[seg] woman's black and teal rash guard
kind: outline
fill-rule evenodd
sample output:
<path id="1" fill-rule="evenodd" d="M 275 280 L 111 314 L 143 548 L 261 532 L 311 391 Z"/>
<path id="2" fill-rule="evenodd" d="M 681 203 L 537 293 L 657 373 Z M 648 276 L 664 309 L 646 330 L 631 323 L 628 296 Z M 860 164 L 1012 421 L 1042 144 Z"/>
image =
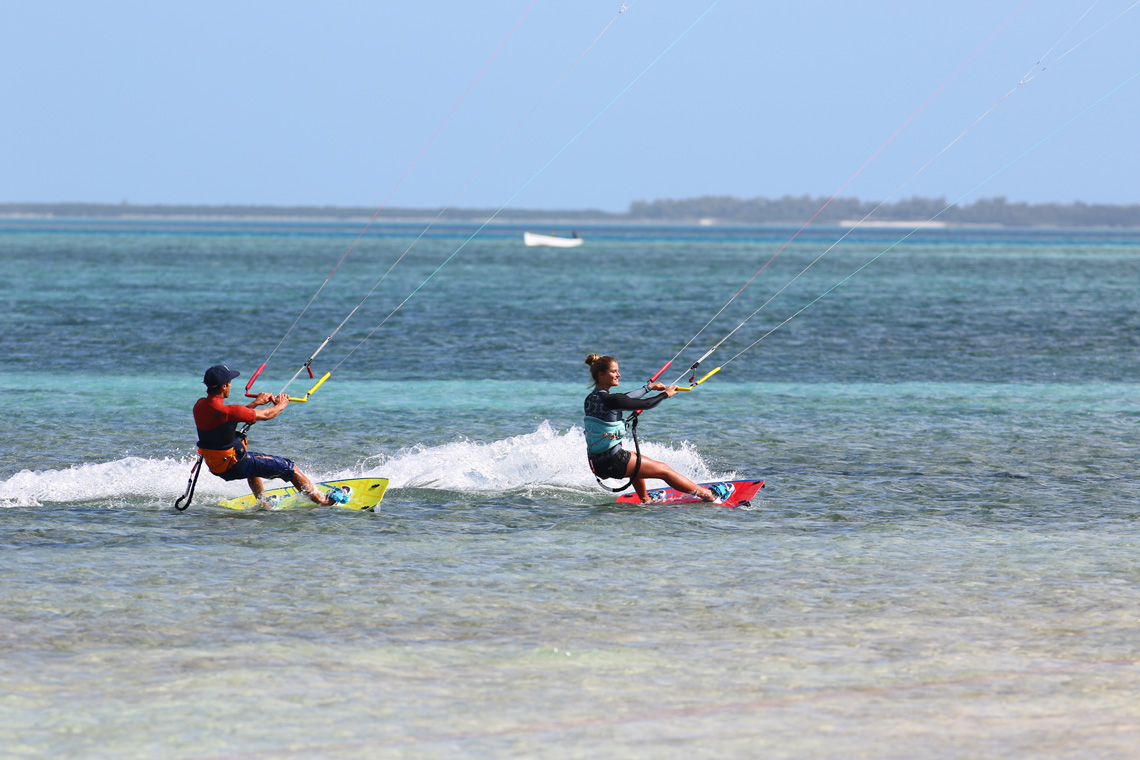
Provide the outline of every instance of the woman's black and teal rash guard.
<path id="1" fill-rule="evenodd" d="M 622 411 L 651 409 L 668 397 L 666 394 L 645 398 L 650 391 L 647 385 L 628 394 L 620 393 L 611 393 L 604 389 L 597 388 L 587 396 L 584 403 L 584 425 L 589 459 L 598 459 L 620 444 L 626 432 L 626 425 L 622 417 Z"/>

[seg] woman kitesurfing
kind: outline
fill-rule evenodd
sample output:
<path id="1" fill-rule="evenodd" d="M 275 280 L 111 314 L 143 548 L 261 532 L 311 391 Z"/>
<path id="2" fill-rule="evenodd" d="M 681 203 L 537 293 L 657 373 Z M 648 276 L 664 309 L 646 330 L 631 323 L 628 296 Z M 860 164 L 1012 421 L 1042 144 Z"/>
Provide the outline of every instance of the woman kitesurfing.
<path id="1" fill-rule="evenodd" d="M 584 401 L 584 426 L 590 467 L 598 479 L 618 479 L 628 477 L 643 504 L 650 501 L 645 484 L 645 478 L 657 478 L 663 480 L 679 492 L 691 494 L 706 502 L 719 503 L 729 491 L 723 484 L 712 484 L 710 488 L 702 486 L 678 473 L 664 463 L 645 457 L 638 451 L 635 457 L 621 445 L 628 425 L 621 415 L 626 410 L 637 412 L 653 408 L 677 393 L 677 386 L 667 386 L 658 382 L 651 382 L 630 393 L 611 393 L 611 389 L 619 385 L 620 377 L 619 365 L 615 357 L 590 354 L 584 361 L 590 368 L 594 388 Z M 660 391 L 660 395 L 645 397 L 652 391 Z"/>

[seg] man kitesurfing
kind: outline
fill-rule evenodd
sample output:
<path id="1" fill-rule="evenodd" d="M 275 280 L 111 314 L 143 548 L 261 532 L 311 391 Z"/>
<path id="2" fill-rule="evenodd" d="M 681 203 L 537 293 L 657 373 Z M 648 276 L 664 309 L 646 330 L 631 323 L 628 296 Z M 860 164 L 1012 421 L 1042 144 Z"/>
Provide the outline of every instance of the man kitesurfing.
<path id="1" fill-rule="evenodd" d="M 329 506 L 347 503 L 348 495 L 339 488 L 331 490 L 327 495 L 320 492 L 309 478 L 289 459 L 247 450 L 245 433 L 237 431 L 237 425 L 272 419 L 288 406 L 290 400 L 286 392 L 276 396 L 262 391 L 249 405 L 225 404 L 230 393 L 232 380 L 241 374 L 225 365 L 215 365 L 206 370 L 203 381 L 207 388 L 207 396 L 197 401 L 192 411 L 198 434 L 198 451 L 212 473 L 228 481 L 246 478 L 254 495 L 260 503 L 264 493 L 263 478 L 287 480 L 318 505 Z M 269 409 L 257 409 L 270 404 Z"/>

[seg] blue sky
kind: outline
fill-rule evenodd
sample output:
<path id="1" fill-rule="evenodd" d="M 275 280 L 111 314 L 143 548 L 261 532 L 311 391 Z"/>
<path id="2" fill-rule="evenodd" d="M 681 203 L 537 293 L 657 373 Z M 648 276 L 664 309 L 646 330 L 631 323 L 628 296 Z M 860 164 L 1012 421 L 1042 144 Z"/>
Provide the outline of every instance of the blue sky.
<path id="1" fill-rule="evenodd" d="M 959 0 L 953 3 L 901 1 L 624 0 L 578 0 L 510 0 L 411 2 L 38 2 L 0 0 L 0 67 L 5 72 L 0 137 L 0 202 L 98 202 L 380 206 L 439 206 L 625 210 L 631 201 L 716 195 L 744 197 L 835 194 L 933 94 L 935 98 L 840 193 L 865 200 L 918 195 L 951 199 L 1005 196 L 1012 201 L 1140 203 L 1140 159 L 1134 146 L 1140 107 L 1140 78 L 1112 92 L 1140 70 L 1140 7 L 1113 21 L 1135 0 Z M 507 41 L 431 144 L 415 159 L 505 37 Z M 551 93 L 551 88 L 611 20 L 608 31 Z M 967 128 L 966 135 L 900 191 L 900 186 Z M 1044 55 L 1039 76 L 1016 86 Z M 1003 171 L 1005 165 L 1054 132 L 1054 136 Z M 1114 93 L 1060 131 L 1056 130 L 1108 93 Z M 525 117 L 525 122 L 500 151 L 495 149 Z"/>

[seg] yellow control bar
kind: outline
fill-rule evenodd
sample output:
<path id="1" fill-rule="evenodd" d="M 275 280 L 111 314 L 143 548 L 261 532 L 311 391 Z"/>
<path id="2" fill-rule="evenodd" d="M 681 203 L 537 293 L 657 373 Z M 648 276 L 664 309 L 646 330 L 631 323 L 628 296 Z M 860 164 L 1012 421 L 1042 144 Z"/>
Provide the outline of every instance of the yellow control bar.
<path id="1" fill-rule="evenodd" d="M 695 383 L 695 385 L 699 385 L 720 371 L 721 367 L 716 367 Z"/>
<path id="2" fill-rule="evenodd" d="M 304 396 L 299 398 L 291 397 L 289 398 L 290 402 L 306 402 L 313 393 L 317 391 L 324 382 L 331 376 L 331 372 L 326 372 L 321 378 Z"/>
<path id="3" fill-rule="evenodd" d="M 678 387 L 676 391 L 685 391 L 685 392 L 693 390 L 695 386 L 699 385 L 716 373 L 720 371 L 721 367 L 716 367 L 691 386 L 687 387 Z"/>

